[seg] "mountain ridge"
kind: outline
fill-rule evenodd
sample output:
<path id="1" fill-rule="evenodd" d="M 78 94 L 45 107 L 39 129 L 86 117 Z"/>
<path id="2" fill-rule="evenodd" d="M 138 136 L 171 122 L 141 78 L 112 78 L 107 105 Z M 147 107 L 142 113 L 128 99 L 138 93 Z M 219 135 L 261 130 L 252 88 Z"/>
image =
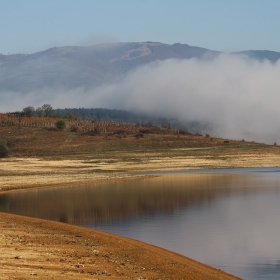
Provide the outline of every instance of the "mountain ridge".
<path id="1" fill-rule="evenodd" d="M 143 65 L 153 62 L 169 59 L 212 59 L 223 52 L 211 50 L 204 48 L 177 43 L 173 44 L 166 44 L 158 42 L 135 42 L 133 43 L 116 43 L 100 44 L 89 46 L 73 46 L 55 47 L 31 54 L 24 54 L 0 55 L 0 92 L 7 91 L 26 93 L 46 88 L 56 88 L 71 89 L 81 87 L 86 88 L 91 88 L 116 81 L 132 70 Z M 261 61 L 267 60 L 273 63 L 277 61 L 280 57 L 280 53 L 266 50 L 261 51 L 247 50 L 249 51 L 234 52 L 230 54 L 243 56 Z"/>

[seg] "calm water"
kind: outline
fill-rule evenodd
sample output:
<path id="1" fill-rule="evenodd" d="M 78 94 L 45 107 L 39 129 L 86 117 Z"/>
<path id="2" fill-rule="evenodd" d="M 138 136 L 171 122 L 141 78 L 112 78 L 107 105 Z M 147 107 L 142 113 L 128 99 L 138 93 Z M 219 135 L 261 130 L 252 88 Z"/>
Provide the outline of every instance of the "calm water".
<path id="1" fill-rule="evenodd" d="M 83 186 L 36 190 L 0 195 L 0 211 L 13 213 L 71 223 L 107 231 L 147 242 L 182 254 L 199 261 L 229 272 L 247 280 L 260 279 L 280 279 L 280 224 L 279 220 L 280 208 L 280 169 L 254 169 L 252 170 L 235 170 L 203 172 L 177 172 L 144 179 L 100 183 L 88 186 Z"/>

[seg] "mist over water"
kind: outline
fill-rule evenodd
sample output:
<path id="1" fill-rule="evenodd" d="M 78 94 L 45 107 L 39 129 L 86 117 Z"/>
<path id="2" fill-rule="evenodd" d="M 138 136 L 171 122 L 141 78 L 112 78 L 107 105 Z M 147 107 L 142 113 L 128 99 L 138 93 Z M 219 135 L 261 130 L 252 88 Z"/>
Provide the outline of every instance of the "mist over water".
<path id="1" fill-rule="evenodd" d="M 142 113 L 153 114 L 157 116 L 172 117 L 187 121 L 197 121 L 211 124 L 212 130 L 208 132 L 215 136 L 236 139 L 252 140 L 261 142 L 272 143 L 279 141 L 280 135 L 280 127 L 278 123 L 280 116 L 279 104 L 280 98 L 280 62 L 272 63 L 268 61 L 261 62 L 243 57 L 223 54 L 213 59 L 200 60 L 196 59 L 182 60 L 167 60 L 151 63 L 133 70 L 117 82 L 89 89 L 79 88 L 68 90 L 60 88 L 46 88 L 24 94 L 16 92 L 0 92 L 0 111 L 20 110 L 26 106 L 40 106 L 45 103 L 50 103 L 55 108 L 69 108 L 73 107 L 122 109 Z"/>

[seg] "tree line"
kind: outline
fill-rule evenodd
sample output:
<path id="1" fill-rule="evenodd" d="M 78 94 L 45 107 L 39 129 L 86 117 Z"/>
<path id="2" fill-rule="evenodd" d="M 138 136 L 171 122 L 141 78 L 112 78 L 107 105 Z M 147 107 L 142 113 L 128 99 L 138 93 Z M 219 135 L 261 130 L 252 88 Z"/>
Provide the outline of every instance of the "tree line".
<path id="1" fill-rule="evenodd" d="M 212 130 L 210 124 L 193 121 L 185 121 L 175 118 L 171 118 L 161 117 L 145 114 L 131 112 L 123 110 L 100 108 L 75 108 L 55 109 L 54 110 L 50 104 L 45 104 L 35 109 L 35 108 L 31 106 L 25 107 L 20 114 L 27 117 L 43 117 L 62 118 L 70 120 L 87 120 L 95 122 L 96 121 L 102 122 L 105 121 L 111 121 L 120 123 L 137 124 L 144 127 L 151 127 L 156 126 L 171 129 L 171 128 L 184 130 L 190 133 L 196 134 L 200 134 L 211 133 Z"/>

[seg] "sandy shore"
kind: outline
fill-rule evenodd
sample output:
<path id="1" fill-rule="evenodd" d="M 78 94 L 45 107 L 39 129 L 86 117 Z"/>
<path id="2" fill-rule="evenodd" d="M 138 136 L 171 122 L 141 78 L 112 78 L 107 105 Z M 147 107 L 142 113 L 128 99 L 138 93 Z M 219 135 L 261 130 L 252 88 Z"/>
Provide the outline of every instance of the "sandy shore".
<path id="1" fill-rule="evenodd" d="M 225 273 L 177 254 L 137 241 L 106 233 L 54 222 L 0 213 L 0 279 L 101 279 L 109 277 L 113 279 L 227 279 L 239 279 Z M 103 180 L 121 179 L 134 177 L 128 172 L 135 171 L 179 169 L 201 169 L 217 167 L 223 168 L 242 167 L 272 167 L 280 164 L 280 156 L 271 154 L 267 155 L 252 154 L 248 156 L 228 155 L 226 160 L 221 159 L 193 158 L 149 158 L 145 164 L 132 162 L 99 162 L 80 160 L 49 160 L 37 158 L 9 158 L 0 160 L 0 193 L 29 188 L 49 187 L 57 185 L 75 184 Z"/>
<path id="2" fill-rule="evenodd" d="M 219 168 L 238 168 L 261 167 L 274 167 L 280 165 L 280 154 L 265 153 L 263 154 L 258 153 L 254 154 L 251 153 L 246 155 L 234 154 L 229 154 L 214 158 L 205 156 L 197 157 L 198 156 L 188 157 L 148 157 L 145 162 L 140 162 L 122 161 L 118 162 L 108 159 L 104 161 L 87 160 L 83 159 L 79 160 L 50 160 L 38 158 L 12 158 L 0 159 L 0 192 L 12 190 L 60 185 L 94 182 L 95 181 L 113 179 L 121 179 L 135 177 L 131 172 L 139 171 L 168 170 L 189 170 Z M 205 148 L 200 149 L 205 151 Z"/>

